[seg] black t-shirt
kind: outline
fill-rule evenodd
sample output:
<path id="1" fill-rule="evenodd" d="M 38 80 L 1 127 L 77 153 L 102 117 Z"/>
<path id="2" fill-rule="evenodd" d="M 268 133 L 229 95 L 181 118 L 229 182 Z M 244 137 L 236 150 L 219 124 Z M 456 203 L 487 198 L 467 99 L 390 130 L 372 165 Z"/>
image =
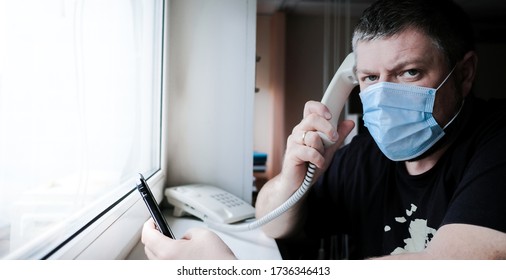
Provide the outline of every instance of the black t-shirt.
<path id="1" fill-rule="evenodd" d="M 367 132 L 355 137 L 349 145 L 345 146 L 336 153 L 328 170 L 311 189 L 308 198 L 308 214 L 305 230 L 311 236 L 325 236 L 340 233 L 348 234 L 353 243 L 350 258 L 358 259 L 404 252 L 414 252 L 423 250 L 441 225 L 455 223 L 472 224 L 506 232 L 506 106 L 497 101 L 485 101 L 469 97 L 456 121 L 460 122 L 456 140 L 432 169 L 420 175 L 412 176 L 407 173 L 404 162 L 393 162 L 385 157 Z"/>

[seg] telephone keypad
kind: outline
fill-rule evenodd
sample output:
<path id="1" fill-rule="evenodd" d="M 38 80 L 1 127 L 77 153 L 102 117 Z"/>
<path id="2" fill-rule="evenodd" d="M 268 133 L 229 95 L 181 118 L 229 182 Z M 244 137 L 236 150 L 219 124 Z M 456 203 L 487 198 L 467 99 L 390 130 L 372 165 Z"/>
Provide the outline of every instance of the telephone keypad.
<path id="1" fill-rule="evenodd" d="M 240 206 L 240 205 L 244 204 L 244 202 L 234 196 L 227 193 L 218 193 L 210 196 L 212 197 L 229 208 Z"/>

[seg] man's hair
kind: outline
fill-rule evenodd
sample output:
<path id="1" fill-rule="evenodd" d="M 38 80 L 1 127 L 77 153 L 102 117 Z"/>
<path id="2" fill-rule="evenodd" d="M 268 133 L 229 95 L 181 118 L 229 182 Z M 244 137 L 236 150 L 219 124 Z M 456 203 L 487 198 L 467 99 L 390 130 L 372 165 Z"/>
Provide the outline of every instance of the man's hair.
<path id="1" fill-rule="evenodd" d="M 473 29 L 467 14 L 462 9 L 462 8 L 450 0 L 378 0 L 364 11 L 355 29 L 352 42 L 354 51 L 358 41 L 368 41 L 376 39 L 382 39 L 390 37 L 408 28 L 415 28 L 430 37 L 438 48 L 443 51 L 449 67 L 456 64 L 467 52 L 475 49 L 474 44 L 474 40 Z"/>

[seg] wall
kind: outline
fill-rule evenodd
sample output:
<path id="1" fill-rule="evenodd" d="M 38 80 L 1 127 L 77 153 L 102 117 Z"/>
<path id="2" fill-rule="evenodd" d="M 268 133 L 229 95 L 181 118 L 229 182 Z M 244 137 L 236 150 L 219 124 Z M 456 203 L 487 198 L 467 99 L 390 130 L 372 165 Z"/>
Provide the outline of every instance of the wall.
<path id="1" fill-rule="evenodd" d="M 206 183 L 216 185 L 248 201 L 252 201 L 253 160 L 253 102 L 254 88 L 256 1 L 252 0 L 172 0 L 170 4 L 170 12 L 168 88 L 169 92 L 168 165 L 168 186 L 191 183 Z"/>
<path id="2" fill-rule="evenodd" d="M 285 134 L 290 135 L 294 126 L 299 123 L 303 116 L 303 112 L 304 104 L 310 100 L 321 100 L 323 92 L 323 17 L 319 16 L 305 16 L 287 15 L 286 72 L 286 88 L 285 105 L 286 109 L 285 130 Z"/>
<path id="3" fill-rule="evenodd" d="M 254 100 L 254 150 L 268 154 L 268 159 L 267 166 L 272 166 L 270 154 L 272 154 L 272 143 L 271 139 L 273 129 L 274 109 L 273 98 L 274 94 L 270 89 L 270 72 L 271 58 L 270 46 L 271 28 L 271 16 L 257 16 L 257 31 L 256 54 L 260 59 L 256 64 L 256 82 L 255 86 L 259 91 L 255 93 Z"/>
<path id="4" fill-rule="evenodd" d="M 262 180 L 269 179 L 280 172 L 282 159 L 284 153 L 286 136 L 283 129 L 284 125 L 284 118 L 285 110 L 284 106 L 285 84 L 285 15 L 281 13 L 277 13 L 272 15 L 261 15 L 257 16 L 257 43 L 256 48 L 257 54 L 262 59 L 257 63 L 256 76 L 256 85 L 259 90 L 255 95 L 254 131 L 254 150 L 268 153 L 267 164 L 267 172 L 260 174 L 254 174 L 257 178 L 257 186 L 262 186 Z"/>

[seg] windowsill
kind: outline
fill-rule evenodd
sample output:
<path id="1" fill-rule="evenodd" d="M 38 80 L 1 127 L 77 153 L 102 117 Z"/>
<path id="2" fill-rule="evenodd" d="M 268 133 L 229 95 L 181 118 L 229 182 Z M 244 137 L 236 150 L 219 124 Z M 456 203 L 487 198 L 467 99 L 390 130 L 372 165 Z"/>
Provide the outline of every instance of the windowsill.
<path id="1" fill-rule="evenodd" d="M 92 227 L 88 228 L 50 257 L 49 259 L 66 259 L 99 260 L 125 259 L 139 241 L 141 233 L 142 226 L 149 217 L 149 213 L 144 202 L 138 192 L 134 191 L 115 207 L 100 219 L 94 223 Z M 149 181 L 150 186 L 158 201 L 161 201 L 164 176 L 163 172 L 157 172 Z"/>

